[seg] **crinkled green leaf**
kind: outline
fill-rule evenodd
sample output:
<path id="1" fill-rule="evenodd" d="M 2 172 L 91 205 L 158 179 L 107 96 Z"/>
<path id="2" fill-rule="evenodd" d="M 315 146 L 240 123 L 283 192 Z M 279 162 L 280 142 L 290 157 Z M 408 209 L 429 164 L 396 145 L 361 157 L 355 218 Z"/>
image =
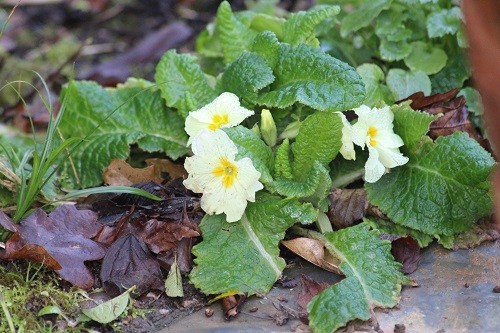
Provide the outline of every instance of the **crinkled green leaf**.
<path id="1" fill-rule="evenodd" d="M 380 44 L 379 49 L 380 55 L 383 60 L 390 61 L 394 61 L 401 60 L 410 55 L 412 50 L 411 45 L 406 42 L 394 42 L 383 39 Z"/>
<path id="2" fill-rule="evenodd" d="M 200 67 L 197 63 L 195 57 L 187 54 L 177 54 L 175 50 L 171 50 L 164 54 L 156 68 L 155 80 L 161 90 L 161 94 L 169 107 L 176 108 L 184 118 L 190 111 L 194 111 L 209 103 L 217 97 L 216 93 L 209 85 Z"/>
<path id="3" fill-rule="evenodd" d="M 365 86 L 366 92 L 366 97 L 362 104 L 372 107 L 378 106 L 382 102 L 389 104 L 393 102 L 392 94 L 386 85 L 381 82 L 384 82 L 385 76 L 381 68 L 375 64 L 365 63 L 355 69 L 361 77 Z"/>
<path id="4" fill-rule="evenodd" d="M 233 142 L 238 146 L 238 152 L 237 159 L 247 157 L 251 159 L 255 168 L 262 174 L 260 179 L 264 184 L 272 181 L 271 171 L 273 171 L 274 161 L 274 157 L 271 148 L 260 139 L 258 135 L 250 129 L 242 126 L 238 126 L 236 127 L 224 129 Z"/>
<path id="5" fill-rule="evenodd" d="M 369 25 L 373 19 L 377 17 L 382 11 L 389 8 L 393 0 L 371 0 L 363 3 L 363 5 L 343 18 L 341 22 L 341 33 L 343 37 L 344 37 L 351 32 L 356 31 L 360 29 Z"/>
<path id="6" fill-rule="evenodd" d="M 425 95 L 429 95 L 431 92 L 431 82 L 428 76 L 424 73 L 420 71 L 414 72 L 409 72 L 398 68 L 394 68 L 388 71 L 386 81 L 389 88 L 392 92 L 396 100 L 400 100 L 405 98 L 416 92 L 422 91 Z"/>
<path id="7" fill-rule="evenodd" d="M 281 44 L 280 58 L 274 70 L 276 80 L 270 87 L 270 91 L 260 94 L 259 103 L 271 107 L 285 108 L 297 102 L 322 111 L 339 111 L 358 106 L 364 98 L 364 89 L 362 81 L 354 68 L 326 54 L 320 50 L 306 45 L 300 45 L 294 48 L 287 44 Z"/>
<path id="8" fill-rule="evenodd" d="M 222 76 L 221 83 L 223 91 L 231 92 L 240 97 L 252 102 L 256 100 L 257 92 L 263 88 L 271 84 L 275 79 L 272 70 L 261 56 L 256 53 L 245 51 L 238 59 L 231 63 Z"/>
<path id="9" fill-rule="evenodd" d="M 116 319 L 124 312 L 128 305 L 130 297 L 129 296 L 130 293 L 134 287 L 112 299 L 98 305 L 92 308 L 82 310 L 83 314 L 95 321 L 104 324 L 110 323 Z"/>
<path id="10" fill-rule="evenodd" d="M 290 146 L 289 139 L 285 139 L 276 149 L 275 168 L 275 177 L 283 179 L 293 179 L 291 160 L 290 162 Z"/>
<path id="11" fill-rule="evenodd" d="M 283 35 L 283 25 L 286 20 L 284 18 L 278 17 L 274 15 L 270 15 L 262 13 L 257 13 L 251 18 L 250 28 L 260 33 L 263 32 L 270 32 L 274 33 L 277 37 L 281 39 Z"/>
<path id="12" fill-rule="evenodd" d="M 283 41 L 292 45 L 295 46 L 301 43 L 307 44 L 315 47 L 319 47 L 319 42 L 315 36 L 314 30 L 316 26 L 326 19 L 337 15 L 340 11 L 340 6 L 323 5 L 325 6 L 318 6 L 307 11 L 302 11 L 291 14 L 287 21 L 283 25 Z"/>
<path id="13" fill-rule="evenodd" d="M 255 204 L 250 202 L 245 213 L 240 221 L 233 223 L 227 223 L 224 215 L 205 216 L 200 225 L 204 241 L 193 247 L 194 261 L 196 265 L 191 272 L 190 277 L 192 283 L 205 294 L 220 294 L 231 291 L 253 294 L 267 292 L 281 275 L 286 263 L 279 255 L 278 244 L 283 238 L 287 229 L 297 222 L 310 223 L 317 218 L 317 213 L 311 204 L 304 204 L 295 199 L 284 199 L 264 193 L 258 193 Z"/>
<path id="14" fill-rule="evenodd" d="M 452 135 L 438 138 L 435 143 L 428 139 L 408 152 L 409 162 L 403 166 L 395 168 L 375 183 L 365 185 L 370 202 L 378 207 L 392 220 L 397 223 L 426 233 L 430 235 L 451 235 L 465 230 L 480 218 L 487 216 L 492 212 L 491 188 L 489 179 L 494 165 L 494 159 L 476 141 L 468 137 L 467 133 L 457 132 Z"/>
<path id="15" fill-rule="evenodd" d="M 224 62 L 229 63 L 235 60 L 246 50 L 248 50 L 256 34 L 256 32 L 251 29 L 241 21 L 232 13 L 230 4 L 226 1 L 223 1 L 218 8 L 216 19 L 216 30 L 219 36 L 224 55 Z"/>
<path id="16" fill-rule="evenodd" d="M 427 21 L 427 31 L 430 38 L 442 37 L 447 34 L 455 34 L 459 28 L 461 24 L 462 13 L 459 7 L 453 7 L 450 9 L 443 9 L 432 13 L 428 16 Z"/>
<path id="17" fill-rule="evenodd" d="M 166 153 L 169 157 L 176 159 L 189 151 L 186 146 L 187 136 L 183 129 L 184 121 L 179 115 L 166 107 L 158 90 L 143 90 L 135 88 L 106 89 L 93 82 L 79 81 L 69 83 L 62 93 L 66 108 L 65 112 L 58 129 L 66 139 L 73 138 L 87 138 L 72 153 L 72 159 L 82 187 L 94 186 L 102 183 L 102 172 L 114 158 L 126 159 L 129 154 L 129 145 L 136 143 L 142 149 L 149 152 L 158 151 Z M 65 165 L 66 172 L 71 176 L 72 168 L 68 160 Z"/>
<path id="18" fill-rule="evenodd" d="M 256 36 L 250 50 L 260 55 L 265 61 L 269 67 L 274 68 L 279 60 L 280 50 L 280 43 L 277 38 L 275 34 L 269 31 L 266 31 Z"/>
<path id="19" fill-rule="evenodd" d="M 441 48 L 437 47 L 432 47 L 427 42 L 418 41 L 411 44 L 412 50 L 409 56 L 404 59 L 405 64 L 413 71 L 421 71 L 428 75 L 434 74 L 440 71 L 446 64 L 448 58 L 445 52 Z"/>
<path id="20" fill-rule="evenodd" d="M 427 247 L 434 239 L 433 237 L 427 234 L 417 230 L 413 229 L 400 225 L 388 220 L 370 218 L 366 219 L 365 217 L 364 221 L 374 229 L 378 230 L 382 234 L 387 234 L 400 237 L 405 237 L 409 236 L 416 240 L 421 248 Z"/>
<path id="21" fill-rule="evenodd" d="M 293 166 L 293 172 L 296 179 L 303 181 L 316 160 L 325 166 L 333 160 L 338 153 L 342 145 L 341 141 L 343 124 L 338 114 L 327 112 L 316 112 L 305 119 L 301 126 L 295 142 L 291 145 L 294 159 Z"/>
<path id="22" fill-rule="evenodd" d="M 469 77 L 471 73 L 470 68 L 467 61 L 465 53 L 461 50 L 460 53 L 452 55 L 448 54 L 451 57 L 448 61 L 446 66 L 438 73 L 430 77 L 432 84 L 432 93 L 443 93 L 455 88 L 461 88 L 463 84 Z"/>
<path id="23" fill-rule="evenodd" d="M 309 324 L 315 333 L 330 333 L 354 319 L 368 320 L 371 316 L 370 310 L 376 307 L 392 307 L 397 304 L 402 285 L 408 281 L 401 272 L 401 265 L 395 261 L 390 252 L 391 246 L 389 241 L 380 240 L 376 231 L 370 231 L 366 222 L 352 227 L 333 232 L 329 232 L 325 234 L 326 241 L 325 246 L 329 252 L 342 261 L 339 267 L 346 276 L 343 280 L 326 289 L 311 300 L 307 307 L 309 314 Z"/>
<path id="24" fill-rule="evenodd" d="M 394 132 L 398 134 L 402 138 L 405 145 L 402 147 L 405 151 L 414 146 L 421 141 L 422 137 L 428 132 L 431 122 L 438 118 L 437 117 L 424 112 L 414 110 L 410 107 L 411 101 L 407 101 L 400 104 L 391 106 L 391 110 L 394 115 Z"/>

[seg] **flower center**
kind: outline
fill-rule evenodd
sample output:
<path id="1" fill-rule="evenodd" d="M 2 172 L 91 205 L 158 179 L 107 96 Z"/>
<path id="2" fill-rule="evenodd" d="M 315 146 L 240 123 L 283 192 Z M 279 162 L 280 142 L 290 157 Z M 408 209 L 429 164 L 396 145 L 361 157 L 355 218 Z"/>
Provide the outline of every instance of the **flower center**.
<path id="1" fill-rule="evenodd" d="M 229 123 L 229 115 L 227 114 L 217 114 L 212 116 L 212 123 L 207 127 L 211 130 L 214 131 L 218 129 L 224 125 Z"/>
<path id="2" fill-rule="evenodd" d="M 376 127 L 370 126 L 367 131 L 367 134 L 370 139 L 370 141 L 369 142 L 372 147 L 375 147 L 377 144 L 377 142 L 374 137 L 377 135 L 378 130 Z"/>
<path id="3" fill-rule="evenodd" d="M 238 174 L 238 167 L 234 163 L 230 162 L 227 158 L 221 157 L 219 165 L 212 170 L 212 175 L 218 177 L 222 177 L 222 183 L 225 188 L 230 188 L 234 183 Z"/>

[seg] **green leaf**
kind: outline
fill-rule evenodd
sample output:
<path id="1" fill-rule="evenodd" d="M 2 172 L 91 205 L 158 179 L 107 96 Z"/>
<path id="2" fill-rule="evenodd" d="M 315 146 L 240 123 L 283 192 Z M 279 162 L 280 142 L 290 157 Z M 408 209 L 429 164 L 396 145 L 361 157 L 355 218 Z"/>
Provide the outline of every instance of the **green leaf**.
<path id="1" fill-rule="evenodd" d="M 379 49 L 380 55 L 383 60 L 390 61 L 394 61 L 401 60 L 409 56 L 412 50 L 411 45 L 406 42 L 394 42 L 383 39 L 379 45 Z"/>
<path id="2" fill-rule="evenodd" d="M 269 31 L 266 31 L 256 36 L 251 47 L 251 51 L 256 53 L 260 55 L 265 61 L 270 68 L 274 69 L 274 68 L 278 62 L 280 53 L 280 43 L 277 38 L 275 34 Z"/>
<path id="3" fill-rule="evenodd" d="M 167 278 L 165 282 L 165 294 L 170 297 L 184 297 L 182 282 L 182 278 L 180 270 L 177 263 L 177 259 L 174 257 L 174 261 L 170 268 Z"/>
<path id="4" fill-rule="evenodd" d="M 253 103 L 256 100 L 258 91 L 271 84 L 275 78 L 272 70 L 261 56 L 256 53 L 245 51 L 238 59 L 231 63 L 222 76 L 221 83 L 223 91 L 230 92 Z"/>
<path id="5" fill-rule="evenodd" d="M 445 52 L 440 48 L 431 46 L 425 42 L 418 41 L 411 44 L 412 49 L 411 53 L 408 57 L 404 59 L 406 65 L 413 71 L 421 71 L 428 75 L 437 73 L 445 66 L 448 58 Z"/>
<path id="6" fill-rule="evenodd" d="M 361 78 L 352 67 L 326 54 L 320 50 L 306 45 L 300 45 L 296 47 L 292 47 L 286 44 L 282 44 L 280 58 L 274 72 L 276 80 L 270 87 L 270 91 L 260 95 L 259 103 L 271 107 L 285 108 L 298 102 L 320 111 L 342 111 L 359 105 L 364 98 L 364 89 Z"/>
<path id="7" fill-rule="evenodd" d="M 271 148 L 261 140 L 259 136 L 254 132 L 252 130 L 242 126 L 238 126 L 230 128 L 225 128 L 224 130 L 232 141 L 238 146 L 238 151 L 237 160 L 246 157 L 251 159 L 255 168 L 262 174 L 260 180 L 264 183 L 268 183 L 272 181 L 271 173 L 274 165 L 274 157 Z"/>
<path id="8" fill-rule="evenodd" d="M 338 114 L 327 112 L 317 112 L 305 119 L 301 126 L 295 141 L 292 145 L 292 150 L 294 158 L 293 167 L 293 172 L 296 179 L 303 181 L 316 160 L 325 166 L 333 160 L 338 153 L 342 145 L 341 141 L 343 124 Z"/>
<path id="9" fill-rule="evenodd" d="M 399 237 L 407 237 L 409 236 L 416 240 L 421 248 L 427 247 L 434 239 L 433 237 L 427 234 L 420 231 L 403 226 L 395 223 L 389 220 L 380 219 L 372 218 L 365 218 L 364 222 L 374 229 L 378 231 L 382 234 L 386 234 Z"/>
<path id="10" fill-rule="evenodd" d="M 431 82 L 428 76 L 424 73 L 420 71 L 414 72 L 409 72 L 398 68 L 394 68 L 389 70 L 386 80 L 389 88 L 392 92 L 396 100 L 400 100 L 405 98 L 416 92 L 422 91 L 425 95 L 429 95 L 431 92 Z"/>
<path id="11" fill-rule="evenodd" d="M 54 315 L 54 314 L 58 315 L 62 313 L 61 309 L 57 306 L 51 305 L 47 306 L 46 306 L 39 310 L 37 314 L 38 317 L 46 315 Z"/>
<path id="12" fill-rule="evenodd" d="M 438 73 L 431 76 L 432 88 L 432 93 L 443 93 L 455 88 L 461 88 L 463 84 L 469 77 L 471 73 L 470 68 L 467 61 L 465 53 L 461 50 L 458 54 L 451 56 L 445 67 Z"/>
<path id="13" fill-rule="evenodd" d="M 350 13 L 342 19 L 341 24 L 341 35 L 344 37 L 351 32 L 357 31 L 358 30 L 369 25 L 373 19 L 377 17 L 382 11 L 387 9 L 391 6 L 392 0 L 373 0 L 364 2 L 363 5 L 353 12 Z"/>
<path id="14" fill-rule="evenodd" d="M 342 188 L 351 183 L 357 180 L 362 178 L 365 173 L 365 164 L 368 158 L 368 154 L 367 150 L 362 150 L 356 147 L 355 146 L 356 154 L 356 160 L 348 160 L 344 159 L 341 155 L 338 155 L 332 163 L 330 163 L 330 175 L 333 182 L 332 187 L 338 188 Z"/>
<path id="15" fill-rule="evenodd" d="M 275 167 L 275 177 L 285 179 L 293 179 L 292 168 L 290 158 L 290 152 L 289 154 L 290 148 L 289 139 L 285 139 L 282 144 L 278 146 L 276 150 Z"/>
<path id="16" fill-rule="evenodd" d="M 340 6 L 329 6 L 325 5 L 315 7 L 307 11 L 302 11 L 291 14 L 287 21 L 283 25 L 283 41 L 292 45 L 292 46 L 296 46 L 302 43 L 317 47 L 319 46 L 319 42 L 315 36 L 315 32 L 314 31 L 315 27 L 326 19 L 337 15 L 340 11 Z"/>
<path id="17" fill-rule="evenodd" d="M 209 85 L 200 67 L 197 63 L 195 57 L 185 54 L 177 54 L 175 50 L 171 50 L 164 54 L 156 68 L 155 79 L 160 88 L 162 97 L 165 99 L 167 106 L 177 109 L 185 119 L 190 111 L 194 111 L 209 103 L 217 97 L 216 93 Z"/>
<path id="18" fill-rule="evenodd" d="M 178 114 L 166 108 L 158 90 L 144 90 L 134 88 L 106 89 L 93 82 L 78 81 L 70 83 L 63 91 L 63 97 L 66 107 L 65 113 L 58 128 L 66 139 L 73 138 L 86 139 L 73 150 L 71 156 L 82 186 L 87 187 L 94 186 L 102 183 L 102 172 L 109 164 L 113 158 L 127 159 L 129 153 L 129 145 L 136 143 L 142 149 L 149 152 L 158 151 L 166 153 L 171 159 L 176 159 L 188 152 L 186 145 L 187 136 L 183 129 L 184 121 Z M 72 168 L 68 160 L 64 167 L 68 175 L 72 175 Z"/>
<path id="19" fill-rule="evenodd" d="M 317 218 L 317 213 L 311 204 L 302 204 L 296 199 L 284 199 L 264 193 L 258 193 L 255 203 L 250 203 L 245 213 L 240 221 L 235 223 L 226 222 L 224 215 L 205 216 L 200 225 L 204 241 L 193 247 L 192 253 L 197 257 L 194 261 L 196 265 L 191 272 L 190 277 L 192 283 L 205 294 L 220 294 L 231 291 L 249 293 L 250 295 L 267 292 L 281 275 L 286 263 L 279 255 L 278 243 L 283 239 L 286 230 L 296 222 L 310 223 Z"/>
<path id="20" fill-rule="evenodd" d="M 421 141 L 422 137 L 428 132 L 430 124 L 439 117 L 428 114 L 429 113 L 414 110 L 410 107 L 411 101 L 407 101 L 400 104 L 391 106 L 391 110 L 394 115 L 394 132 L 402 138 L 405 145 L 401 148 L 406 151 L 414 146 Z"/>
<path id="21" fill-rule="evenodd" d="M 118 318 L 125 310 L 127 307 L 130 299 L 129 294 L 136 287 L 132 287 L 120 295 L 112 299 L 98 305 L 92 308 L 87 309 L 83 309 L 81 312 L 93 320 L 102 324 L 106 324 L 111 322 Z"/>
<path id="22" fill-rule="evenodd" d="M 329 252 L 342 261 L 339 267 L 346 276 L 342 281 L 326 289 L 311 300 L 307 307 L 309 314 L 309 324 L 315 333 L 327 333 L 332 332 L 354 319 L 368 320 L 371 316 L 370 310 L 376 307 L 392 307 L 397 304 L 402 285 L 408 281 L 400 271 L 401 265 L 394 260 L 390 252 L 391 248 L 390 242 L 378 238 L 377 232 L 371 231 L 365 222 L 352 227 L 343 229 L 336 232 L 329 232 L 325 234 L 325 246 Z"/>
<path id="23" fill-rule="evenodd" d="M 384 82 L 385 76 L 381 68 L 374 64 L 366 63 L 356 68 L 356 70 L 361 77 L 365 86 L 366 92 L 366 96 L 363 104 L 368 106 L 373 107 L 377 106 L 383 102 L 389 104 L 393 102 L 392 94 L 386 85 L 381 82 Z"/>
<path id="24" fill-rule="evenodd" d="M 470 111 L 473 115 L 478 116 L 482 116 L 483 114 L 483 106 L 482 102 L 481 97 L 478 91 L 471 87 L 466 87 L 462 89 L 461 89 L 457 96 L 464 96 L 469 113 Z"/>
<path id="25" fill-rule="evenodd" d="M 403 166 L 394 169 L 375 183 L 365 185 L 370 202 L 378 207 L 392 220 L 397 223 L 426 233 L 430 235 L 451 235 L 462 231 L 466 229 L 479 219 L 491 214 L 492 208 L 491 188 L 489 178 L 495 163 L 491 155 L 465 133 L 457 132 L 452 135 L 438 138 L 435 143 L 429 139 L 417 146 L 408 153 L 409 162 Z"/>
<path id="26" fill-rule="evenodd" d="M 454 7 L 450 9 L 443 9 L 439 11 L 434 12 L 429 15 L 427 19 L 427 31 L 430 38 L 442 37 L 447 34 L 455 34 L 459 28 L 462 23 L 462 15 L 461 11 L 459 7 Z"/>
<path id="27" fill-rule="evenodd" d="M 242 22 L 232 13 L 230 5 L 227 1 L 223 1 L 218 8 L 216 19 L 216 30 L 219 35 L 224 55 L 224 63 L 230 63 L 235 60 L 246 50 L 248 50 L 256 34 L 257 33 Z"/>

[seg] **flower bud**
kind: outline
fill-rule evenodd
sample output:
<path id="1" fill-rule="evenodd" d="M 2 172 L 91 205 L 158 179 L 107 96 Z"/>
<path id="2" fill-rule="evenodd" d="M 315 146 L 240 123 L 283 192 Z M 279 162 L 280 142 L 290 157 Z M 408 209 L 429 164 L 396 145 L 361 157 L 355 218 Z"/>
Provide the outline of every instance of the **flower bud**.
<path id="1" fill-rule="evenodd" d="M 272 147 L 276 145 L 277 137 L 277 130 L 276 125 L 272 116 L 272 115 L 269 110 L 265 109 L 263 109 L 261 113 L 261 134 L 264 141 L 265 141 L 268 146 Z"/>

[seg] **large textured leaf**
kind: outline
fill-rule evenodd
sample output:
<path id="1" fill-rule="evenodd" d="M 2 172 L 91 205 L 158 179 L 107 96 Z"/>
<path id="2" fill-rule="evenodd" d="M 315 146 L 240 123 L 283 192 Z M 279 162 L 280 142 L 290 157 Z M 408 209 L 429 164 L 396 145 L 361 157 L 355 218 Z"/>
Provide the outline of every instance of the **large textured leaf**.
<path id="1" fill-rule="evenodd" d="M 404 59 L 406 65 L 413 71 L 421 71 L 428 75 L 434 74 L 440 71 L 446 64 L 448 58 L 445 52 L 441 48 L 435 47 L 430 46 L 427 42 L 418 41 L 411 44 L 412 48 L 412 52 L 408 57 Z"/>
<path id="2" fill-rule="evenodd" d="M 305 43 L 315 47 L 319 46 L 319 41 L 315 38 L 314 28 L 326 19 L 337 15 L 340 11 L 340 6 L 319 6 L 307 11 L 299 11 L 301 12 L 291 14 L 288 20 L 283 25 L 283 41 L 295 46 L 301 43 Z"/>
<path id="3" fill-rule="evenodd" d="M 224 0 L 218 8 L 216 20 L 216 28 L 219 35 L 224 55 L 224 63 L 230 63 L 239 57 L 243 51 L 248 50 L 256 34 L 257 33 L 242 22 L 232 13 L 231 8 L 228 2 Z"/>
<path id="4" fill-rule="evenodd" d="M 79 81 L 70 83 L 63 92 L 66 105 L 66 110 L 59 128 L 65 138 L 75 137 L 86 138 L 72 153 L 72 161 L 79 177 L 81 186 L 88 187 L 97 185 L 102 182 L 102 172 L 110 163 L 113 158 L 125 159 L 129 156 L 129 144 L 137 143 L 141 149 L 148 151 L 160 151 L 175 159 L 185 154 L 188 150 L 186 146 L 187 136 L 183 130 L 184 124 L 183 119 L 176 113 L 166 108 L 160 95 L 159 91 L 142 90 L 135 88 L 106 89 L 92 82 Z M 66 163 L 65 168 L 72 176 L 70 163 Z"/>
<path id="5" fill-rule="evenodd" d="M 222 87 L 224 91 L 231 92 L 242 98 L 244 98 L 250 102 L 254 102 L 256 100 L 258 91 L 271 84 L 275 78 L 272 70 L 268 65 L 263 57 L 256 53 L 252 52 L 244 52 L 241 56 L 228 67 L 222 76 L 221 81 Z"/>
<path id="6" fill-rule="evenodd" d="M 437 117 L 424 112 L 414 111 L 410 106 L 410 101 L 391 106 L 391 110 L 394 114 L 394 131 L 402 138 L 405 146 L 401 148 L 405 151 L 411 147 L 415 146 L 429 130 L 430 125 Z"/>
<path id="7" fill-rule="evenodd" d="M 381 68 L 375 64 L 365 63 L 355 69 L 361 77 L 365 86 L 366 92 L 366 97 L 362 104 L 372 107 L 378 106 L 382 102 L 390 103 L 394 101 L 391 93 L 387 86 L 383 83 L 385 76 Z"/>
<path id="8" fill-rule="evenodd" d="M 379 239 L 376 232 L 370 231 L 367 224 L 364 223 L 335 232 L 325 233 L 326 242 L 324 247 L 343 262 L 339 267 L 346 276 L 344 280 L 328 288 L 312 299 L 308 305 L 309 323 L 315 333 L 330 333 L 354 319 L 361 319 L 366 320 L 370 318 L 370 310 L 375 307 L 394 307 L 397 303 L 402 285 L 407 280 L 400 271 L 401 265 L 394 260 L 390 252 L 391 247 L 390 242 Z"/>
<path id="9" fill-rule="evenodd" d="M 416 92 L 422 91 L 425 95 L 429 95 L 431 92 L 431 82 L 428 76 L 424 73 L 420 71 L 414 72 L 406 71 L 398 68 L 394 68 L 389 70 L 386 80 L 389 88 L 393 94 L 396 100 L 400 100 L 406 98 Z"/>
<path id="10" fill-rule="evenodd" d="M 156 68 L 155 79 L 160 88 L 162 97 L 165 99 L 167 105 L 177 109 L 185 118 L 190 111 L 196 110 L 209 103 L 217 97 L 216 93 L 208 84 L 204 74 L 193 56 L 186 54 L 177 54 L 175 50 L 171 50 L 164 54 Z"/>
<path id="11" fill-rule="evenodd" d="M 368 224 L 374 229 L 378 230 L 381 234 L 385 234 L 394 236 L 399 237 L 407 237 L 409 236 L 416 240 L 421 248 L 427 247 L 434 239 L 434 237 L 420 231 L 406 227 L 388 220 L 372 218 L 366 219 L 365 217 L 364 221 Z"/>
<path id="12" fill-rule="evenodd" d="M 338 153 L 342 145 L 341 141 L 343 124 L 338 114 L 327 112 L 318 112 L 309 116 L 302 124 L 295 141 L 292 145 L 292 150 L 294 158 L 293 171 L 296 178 L 300 180 L 305 178 L 307 174 L 317 160 L 325 166 L 333 160 Z"/>
<path id="13" fill-rule="evenodd" d="M 286 230 L 296 222 L 310 223 L 316 219 L 317 213 L 310 204 L 302 204 L 296 199 L 286 199 L 262 193 L 257 196 L 257 201 L 248 205 L 246 212 L 240 221 L 235 223 L 226 223 L 224 215 L 205 216 L 200 225 L 204 240 L 193 248 L 193 253 L 196 257 L 195 261 L 196 265 L 190 276 L 191 282 L 205 294 L 219 294 L 227 292 L 242 292 L 253 294 L 267 292 L 279 277 L 285 266 L 285 261 L 279 257 L 278 242 L 283 239 Z"/>
<path id="14" fill-rule="evenodd" d="M 322 111 L 342 111 L 359 105 L 364 98 L 364 87 L 361 79 L 355 70 L 351 66 L 328 55 L 318 49 L 305 45 L 293 47 L 287 44 L 282 44 L 279 60 L 274 71 L 276 80 L 270 87 L 270 91 L 262 93 L 259 100 L 261 104 L 271 107 L 285 108 L 297 102 Z"/>
<path id="15" fill-rule="evenodd" d="M 371 1 L 365 1 L 363 5 L 355 11 L 345 16 L 341 22 L 341 34 L 345 37 L 348 33 L 359 30 L 364 27 L 369 25 L 373 19 L 379 15 L 382 11 L 389 8 L 393 0 L 373 0 Z"/>
<path id="16" fill-rule="evenodd" d="M 225 131 L 233 142 L 238 146 L 238 152 L 237 159 L 247 157 L 251 159 L 255 167 L 261 174 L 260 180 L 265 184 L 273 180 L 271 174 L 274 163 L 274 157 L 271 148 L 267 145 L 251 130 L 242 126 L 239 126 L 225 129 Z"/>
<path id="17" fill-rule="evenodd" d="M 451 235 L 467 229 L 480 218 L 491 214 L 492 208 L 491 188 L 489 178 L 494 165 L 494 159 L 477 142 L 470 138 L 464 133 L 458 132 L 452 135 L 438 138 L 435 143 L 428 139 L 408 152 L 409 162 L 403 166 L 394 169 L 375 183 L 365 185 L 370 202 L 378 207 L 390 218 L 395 222 L 431 235 Z"/>

